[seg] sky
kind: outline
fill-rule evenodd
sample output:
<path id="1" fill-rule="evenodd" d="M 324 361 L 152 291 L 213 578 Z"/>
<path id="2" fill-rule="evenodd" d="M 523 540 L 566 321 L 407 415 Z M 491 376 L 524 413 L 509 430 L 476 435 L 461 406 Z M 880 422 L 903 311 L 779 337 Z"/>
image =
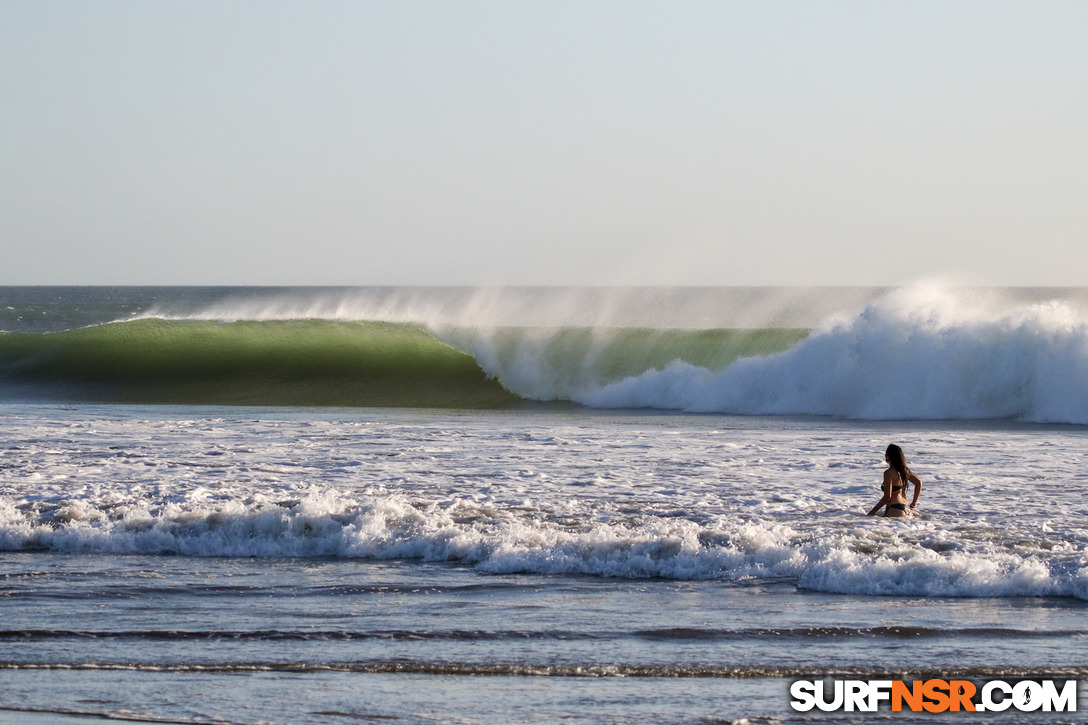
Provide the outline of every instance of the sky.
<path id="1" fill-rule="evenodd" d="M 296 0 L 0 0 L 0 284 L 509 285 L 894 285 L 937 276 L 995 285 L 1088 286 L 1088 2 L 984 0 L 837 1 L 723 0 Z"/>

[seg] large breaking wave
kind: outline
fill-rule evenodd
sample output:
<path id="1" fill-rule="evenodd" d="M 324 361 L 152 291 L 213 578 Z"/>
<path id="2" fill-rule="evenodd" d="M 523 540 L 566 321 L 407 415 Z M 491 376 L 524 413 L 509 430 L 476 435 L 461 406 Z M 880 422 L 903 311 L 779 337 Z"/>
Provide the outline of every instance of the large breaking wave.
<path id="1" fill-rule="evenodd" d="M 150 402 L 284 405 L 392 405 L 438 407 L 496 407 L 531 401 L 568 401 L 599 408 L 644 408 L 736 414 L 803 414 L 865 419 L 1002 419 L 1088 424 L 1088 325 L 1075 300 L 1043 297 L 1012 302 L 995 291 L 970 291 L 923 285 L 891 291 L 858 311 L 808 327 L 753 324 L 760 316 L 742 304 L 716 315 L 713 326 L 613 323 L 571 306 L 549 315 L 546 324 L 503 324 L 490 306 L 417 305 L 394 299 L 363 307 L 330 300 L 296 306 L 283 299 L 269 304 L 219 305 L 182 314 L 154 311 L 142 318 L 61 331 L 0 334 L 0 395 Z"/>

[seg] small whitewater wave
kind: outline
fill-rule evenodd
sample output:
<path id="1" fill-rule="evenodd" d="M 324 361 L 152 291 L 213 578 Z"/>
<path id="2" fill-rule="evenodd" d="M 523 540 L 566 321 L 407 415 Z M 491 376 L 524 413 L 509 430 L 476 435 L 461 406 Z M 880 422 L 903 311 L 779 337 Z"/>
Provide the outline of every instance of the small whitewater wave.
<path id="1" fill-rule="evenodd" d="M 852 522 L 817 529 L 723 515 L 700 519 L 644 514 L 612 520 L 586 515 L 576 523 L 531 507 L 494 507 L 461 499 L 453 501 L 414 501 L 400 494 L 382 493 L 358 496 L 318 488 L 287 501 L 264 495 L 215 501 L 205 490 L 167 500 L 142 500 L 123 505 L 84 498 L 20 503 L 0 498 L 0 551 L 48 551 L 116 555 L 172 555 L 214 557 L 326 557 L 459 563 L 487 573 L 577 574 L 599 577 L 787 581 L 806 589 L 829 592 L 899 596 L 1009 597 L 1018 596 L 1088 598 L 1088 566 L 1076 546 L 1056 546 L 1050 551 L 1021 552 L 1014 533 L 1005 544 L 962 532 L 951 546 L 946 533 L 935 537 L 924 523 L 903 524 L 899 533 L 873 532 Z"/>

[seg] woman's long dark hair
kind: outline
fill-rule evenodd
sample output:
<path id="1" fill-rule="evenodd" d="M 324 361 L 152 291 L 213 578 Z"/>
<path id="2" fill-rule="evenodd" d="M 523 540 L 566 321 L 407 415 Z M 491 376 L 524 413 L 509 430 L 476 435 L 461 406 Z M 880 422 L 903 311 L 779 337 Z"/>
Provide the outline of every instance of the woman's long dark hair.
<path id="1" fill-rule="evenodd" d="M 905 457 L 901 447 L 895 444 L 889 444 L 886 450 L 886 455 L 890 467 L 898 473 L 901 479 L 903 487 L 903 493 L 905 494 L 910 472 L 905 462 Z"/>

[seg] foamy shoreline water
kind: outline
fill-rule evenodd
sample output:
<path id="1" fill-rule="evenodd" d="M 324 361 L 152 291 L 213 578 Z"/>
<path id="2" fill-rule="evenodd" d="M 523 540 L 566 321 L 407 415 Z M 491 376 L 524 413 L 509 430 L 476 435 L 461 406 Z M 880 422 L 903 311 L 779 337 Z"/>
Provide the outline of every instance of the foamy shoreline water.
<path id="1" fill-rule="evenodd" d="M 149 418 L 97 417 L 95 406 L 56 412 L 57 420 L 42 427 L 43 408 L 9 406 L 5 416 L 13 445 L 3 456 L 7 474 L 0 488 L 0 548 L 68 553 L 395 559 L 464 563 L 485 572 L 735 580 L 787 578 L 813 590 L 866 594 L 1088 597 L 1083 554 L 1088 535 L 1080 518 L 1087 510 L 1065 461 L 1079 455 L 1084 429 L 1059 427 L 923 428 L 909 432 L 928 482 L 920 515 L 891 529 L 859 515 L 877 498 L 882 443 L 871 427 L 835 421 L 551 413 L 450 414 L 447 422 L 425 411 L 400 421 L 385 414 L 340 420 L 328 413 L 299 413 L 221 409 L 213 419 L 190 418 L 184 409 L 135 408 Z"/>
<path id="2" fill-rule="evenodd" d="M 0 407 L 6 437 L 0 453 L 0 606 L 3 616 L 0 706 L 205 722 L 338 722 L 344 717 L 395 717 L 412 723 L 438 719 L 615 722 L 636 718 L 667 722 L 702 717 L 792 719 L 785 688 L 790 678 L 837 671 L 861 677 L 899 672 L 957 673 L 974 678 L 1051 673 L 1085 678 L 1085 505 L 1067 461 L 1078 456 L 1086 433 L 1082 427 L 1003 423 L 894 423 L 559 410 L 455 411 L 19 404 Z M 918 520 L 898 521 L 863 516 L 877 497 L 883 447 L 890 437 L 902 443 L 926 486 Z M 211 696 L 162 699 L 163 687 Z"/>

